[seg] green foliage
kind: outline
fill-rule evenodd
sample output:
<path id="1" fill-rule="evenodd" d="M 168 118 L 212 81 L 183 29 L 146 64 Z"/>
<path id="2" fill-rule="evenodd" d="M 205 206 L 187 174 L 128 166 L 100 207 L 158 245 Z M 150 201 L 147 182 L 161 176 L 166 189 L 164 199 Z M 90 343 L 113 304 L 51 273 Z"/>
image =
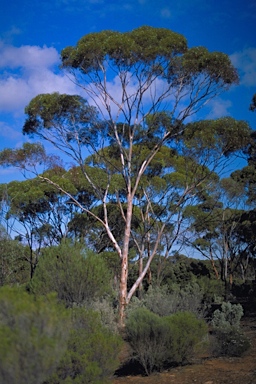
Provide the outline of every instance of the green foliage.
<path id="1" fill-rule="evenodd" d="M 76 141 L 79 137 L 80 142 L 84 144 L 96 139 L 98 135 L 99 125 L 98 115 L 95 107 L 89 106 L 86 100 L 81 97 L 82 96 L 61 94 L 56 92 L 51 94 L 41 94 L 35 97 L 25 109 L 25 112 L 28 116 L 23 128 L 23 133 L 26 134 L 32 135 L 36 133 L 41 135 L 45 138 L 43 129 L 47 130 L 51 128 L 53 123 L 57 128 L 61 134 L 59 136 L 60 143 L 63 139 L 69 142 Z M 60 127 L 64 124 L 69 124 L 70 128 L 68 131 L 62 131 Z M 72 129 L 71 127 L 76 127 Z"/>
<path id="2" fill-rule="evenodd" d="M 171 338 L 170 343 L 171 347 L 170 352 L 170 362 L 172 362 L 181 364 L 188 361 L 192 358 L 197 347 L 200 347 L 205 340 L 208 332 L 208 328 L 204 320 L 198 320 L 194 314 L 190 312 L 178 312 L 174 314 L 165 318 L 170 327 L 171 331 Z"/>
<path id="3" fill-rule="evenodd" d="M 16 240 L 13 240 L 6 237 L 0 239 L 0 286 L 6 285 L 21 284 L 26 283 L 30 280 L 30 275 L 29 264 L 25 261 L 28 257 L 28 250 Z"/>
<path id="4" fill-rule="evenodd" d="M 250 347 L 250 343 L 247 337 L 241 332 L 240 327 L 240 321 L 243 314 L 243 307 L 239 304 L 232 304 L 228 302 L 222 304 L 221 309 L 214 312 L 212 322 L 214 339 L 213 346 L 213 353 L 216 355 L 236 356 L 240 356 L 246 352 Z"/>
<path id="5" fill-rule="evenodd" d="M 177 254 L 168 258 L 160 257 L 156 256 L 152 263 L 151 268 L 152 273 L 154 281 L 158 284 L 163 284 L 168 286 L 172 290 L 174 285 L 178 285 L 183 288 L 190 284 L 198 283 L 198 278 L 204 276 L 208 281 L 211 275 L 211 267 L 208 261 L 195 259 L 182 255 Z"/>
<path id="6" fill-rule="evenodd" d="M 170 316 L 161 317 L 144 308 L 139 308 L 130 313 L 126 325 L 127 338 L 134 352 L 134 358 L 140 362 L 148 376 L 154 371 L 158 371 L 168 364 L 181 364 L 187 361 L 192 356 L 195 349 L 201 342 L 207 333 L 207 326 L 203 320 L 198 320 L 192 313 L 186 312 L 180 312 Z"/>
<path id="7" fill-rule="evenodd" d="M 45 378 L 54 371 L 66 347 L 67 338 L 69 333 L 69 315 L 65 309 L 57 303 L 56 297 L 53 295 L 35 298 L 24 291 L 16 288 L 2 287 L 0 293 L 0 382 L 7 384 L 41 384 Z"/>
<path id="8" fill-rule="evenodd" d="M 116 309 L 114 305 L 114 301 L 117 301 L 112 296 L 101 298 L 95 299 L 89 303 L 85 306 L 89 309 L 91 309 L 99 314 L 101 321 L 102 325 L 104 326 L 114 333 L 118 333 L 119 332 L 118 327 L 117 317 L 117 313 Z"/>
<path id="9" fill-rule="evenodd" d="M 223 153 L 227 156 L 238 150 L 245 149 L 248 145 L 250 141 L 250 128 L 247 122 L 243 121 L 238 121 L 230 117 L 225 117 L 214 120 L 206 120 L 190 123 L 186 125 L 185 134 L 184 136 L 187 147 L 191 149 L 196 153 L 202 153 L 202 150 L 211 149 L 211 154 L 212 156 L 216 150 L 216 153 Z"/>
<path id="10" fill-rule="evenodd" d="M 46 160 L 46 154 L 43 145 L 39 143 L 32 143 L 26 142 L 28 143 L 24 143 L 22 147 L 18 149 L 5 149 L 0 152 L 0 165 L 5 166 L 19 166 L 24 169 L 28 166 L 34 167 L 37 163 L 42 164 L 41 163 Z"/>
<path id="11" fill-rule="evenodd" d="M 128 313 L 133 311 L 137 308 L 145 308 L 150 311 L 160 316 L 164 316 L 168 315 L 173 312 L 171 311 L 172 305 L 170 294 L 167 286 L 160 287 L 156 286 L 155 287 L 149 286 L 147 292 L 143 292 L 142 298 L 133 297 L 130 304 L 128 310 L 127 308 Z"/>
<path id="12" fill-rule="evenodd" d="M 227 84 L 236 83 L 238 82 L 238 75 L 236 69 L 231 67 L 231 62 L 228 56 L 220 52 L 210 52 L 204 47 L 194 47 L 185 52 L 182 61 L 183 71 L 190 77 L 200 74 L 206 74 L 208 75 L 217 82 L 223 82 Z"/>
<path id="13" fill-rule="evenodd" d="M 68 343 L 68 348 L 59 365 L 56 371 L 44 384 L 65 384 L 69 383 L 84 384 L 98 384 L 109 383 L 109 379 L 114 372 L 118 367 L 119 362 L 118 357 L 122 344 L 121 337 L 113 333 L 103 326 L 97 313 L 93 311 L 82 308 L 72 309 L 72 329 Z"/>
<path id="14" fill-rule="evenodd" d="M 98 297 L 101 297 L 110 292 L 110 274 L 105 262 L 101 256 L 85 250 L 83 245 L 79 243 L 73 244 L 67 241 L 63 241 L 59 247 L 52 247 L 45 249 L 40 259 L 36 270 L 30 285 L 30 290 L 36 294 L 46 294 L 53 291 L 57 292 L 58 298 L 64 302 L 69 307 L 93 300 Z"/>
<path id="15" fill-rule="evenodd" d="M 134 297 L 131 302 L 129 311 L 138 308 L 146 308 L 156 314 L 160 316 L 165 316 L 173 314 L 179 311 L 188 311 L 193 313 L 198 316 L 202 316 L 204 311 L 203 298 L 203 292 L 200 288 L 198 284 L 194 283 L 188 283 L 185 288 L 178 285 L 173 285 L 169 288 L 168 286 L 164 286 L 160 287 L 156 286 L 150 286 L 147 292 L 143 294 L 141 299 Z"/>
<path id="16" fill-rule="evenodd" d="M 239 328 L 235 327 L 229 327 L 225 328 L 220 328 L 214 331 L 214 336 L 215 338 L 213 344 L 213 354 L 217 356 L 232 356 L 239 357 L 243 355 L 249 349 L 251 345 L 249 340 Z"/>
<path id="17" fill-rule="evenodd" d="M 155 75 L 166 77 L 173 86 L 180 84 L 187 84 L 196 76 L 203 75 L 208 76 L 213 79 L 216 83 L 230 84 L 238 81 L 238 76 L 236 71 L 232 66 L 230 60 L 227 55 L 219 52 L 209 52 L 205 47 L 196 47 L 188 50 L 186 39 L 181 35 L 167 29 L 143 26 L 130 32 L 122 33 L 111 31 L 105 31 L 89 34 L 80 39 L 75 47 L 68 47 L 63 50 L 61 54 L 63 67 L 80 69 L 85 74 L 95 71 L 96 72 L 101 70 L 104 64 L 106 58 L 119 68 L 124 68 L 129 69 L 139 63 L 147 68 L 145 75 L 150 76 Z"/>
<path id="18" fill-rule="evenodd" d="M 215 302 L 215 303 L 219 302 L 223 302 L 223 301 L 225 294 L 225 283 L 222 281 L 215 278 L 209 278 L 205 276 L 198 276 L 197 282 L 199 286 L 203 293 L 203 300 L 205 304 L 209 304 Z"/>
<path id="19" fill-rule="evenodd" d="M 162 319 L 162 318 L 145 308 L 138 308 L 130 313 L 126 325 L 126 332 L 127 338 L 134 352 L 134 359 L 138 360 L 144 369 L 147 375 L 151 374 L 155 370 L 161 370 L 163 367 L 168 355 L 168 349 L 169 327 Z"/>
<path id="20" fill-rule="evenodd" d="M 214 159 L 207 154 L 215 143 L 214 155 L 219 142 L 226 144 L 226 124 L 222 130 L 209 129 L 210 138 L 204 134 L 204 127 L 198 123 L 186 137 L 186 120 L 201 109 L 207 101 L 224 89 L 237 82 L 237 74 L 228 56 L 219 52 L 211 52 L 202 47 L 188 49 L 185 37 L 167 29 L 143 26 L 130 32 L 103 31 L 86 35 L 79 40 L 76 46 L 66 48 L 61 52 L 62 66 L 75 74 L 87 97 L 100 109 L 92 106 L 79 95 L 41 94 L 32 99 L 26 109 L 27 118 L 22 133 L 38 137 L 54 146 L 64 157 L 69 156 L 80 168 L 79 172 L 75 167 L 63 177 L 54 177 L 47 172 L 39 177 L 58 188 L 70 198 L 65 202 L 98 220 L 94 237 L 89 238 L 93 231 L 85 233 L 89 240 L 97 238 L 106 230 L 108 239 L 101 244 L 98 251 L 116 249 L 123 260 L 120 276 L 120 317 L 129 298 L 127 291 L 129 271 L 128 257 L 129 249 L 136 243 L 140 248 L 152 252 L 152 248 L 146 244 L 148 238 L 157 239 L 156 246 L 162 242 L 160 227 L 173 229 L 182 213 L 182 207 L 192 199 L 212 180 L 217 178 L 214 172 L 223 154 Z M 58 291 L 59 296 L 69 305 L 82 302 L 90 296 L 85 293 L 81 271 L 84 265 L 81 261 L 76 271 L 71 257 L 55 256 L 46 261 L 38 275 L 39 292 L 49 288 Z M 30 165 L 34 169 L 36 164 L 48 160 L 40 146 L 30 157 L 29 146 L 26 151 L 9 151 L 0 153 L 0 163 L 24 167 Z M 233 139 L 232 149 L 240 149 L 240 142 L 235 129 L 235 135 L 227 135 L 228 139 Z M 97 289 L 92 276 L 87 276 L 87 292 L 91 286 Z M 164 85 L 152 91 L 159 79 Z M 136 280 L 131 293 L 136 290 L 140 280 Z M 200 148 L 194 157 L 191 148 Z M 119 93 L 112 87 L 113 81 L 119 88 Z M 102 122 L 98 116 L 106 117 L 107 111 L 108 119 Z M 196 127 L 200 132 L 199 136 L 193 135 Z M 102 202 L 108 202 L 102 211 Z M 73 221 L 73 233 L 77 221 Z M 166 112 L 161 111 L 167 107 L 171 108 Z M 92 154 L 85 160 L 88 151 Z M 148 104 L 148 93 L 152 96 Z M 151 253 L 146 269 L 150 265 Z M 47 233 L 47 226 L 42 229 Z M 225 155 L 229 149 L 224 148 Z M 118 208 L 119 215 L 113 205 Z M 85 188 L 90 183 L 90 189 Z"/>
<path id="21" fill-rule="evenodd" d="M 100 70 L 106 57 L 113 61 L 115 65 L 129 68 L 137 63 L 144 63 L 149 64 L 156 61 L 160 57 L 164 57 L 169 60 L 173 55 L 184 52 L 187 48 L 186 39 L 182 36 L 167 29 L 144 26 L 130 32 L 122 33 L 111 31 L 104 31 L 96 33 L 92 33 L 85 36 L 80 39 L 76 47 L 67 47 L 61 52 L 63 67 L 68 67 L 79 68 L 85 73 Z M 161 67 L 153 67 L 154 70 L 159 72 Z"/>
<path id="22" fill-rule="evenodd" d="M 237 184 L 241 186 L 248 199 L 248 203 L 254 205 L 256 200 L 255 188 L 256 180 L 255 164 L 253 163 L 249 164 L 243 168 L 232 173 L 231 177 L 237 182 Z"/>
<path id="23" fill-rule="evenodd" d="M 212 324 L 214 328 L 219 328 L 223 329 L 231 327 L 239 327 L 241 318 L 243 315 L 243 307 L 239 304 L 232 304 L 229 302 L 224 302 L 223 304 L 222 302 L 221 310 L 217 309 L 219 310 L 214 311 L 213 315 Z"/>
<path id="24" fill-rule="evenodd" d="M 0 195 L 6 205 L 6 209 L 5 220 L 16 218 L 23 228 L 18 231 L 23 241 L 27 242 L 31 249 L 35 249 L 34 242 L 39 250 L 43 245 L 58 244 L 64 236 L 66 231 L 65 226 L 74 209 L 70 204 L 66 204 L 68 199 L 64 194 L 57 190 L 55 186 L 42 181 L 43 177 L 51 178 L 53 183 L 57 183 L 69 193 L 76 193 L 76 189 L 72 183 L 66 178 L 66 172 L 61 166 L 55 166 L 40 176 L 22 181 L 13 181 L 4 186 L 0 184 Z"/>

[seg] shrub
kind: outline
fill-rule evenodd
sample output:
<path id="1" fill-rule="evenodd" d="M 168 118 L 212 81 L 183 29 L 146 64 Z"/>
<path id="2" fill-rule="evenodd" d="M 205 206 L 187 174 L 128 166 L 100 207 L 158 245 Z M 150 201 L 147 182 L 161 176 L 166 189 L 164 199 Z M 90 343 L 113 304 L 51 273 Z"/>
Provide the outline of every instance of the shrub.
<path id="1" fill-rule="evenodd" d="M 197 282 L 201 289 L 203 293 L 203 298 L 204 302 L 209 303 L 216 303 L 223 302 L 225 295 L 225 283 L 222 281 L 215 278 L 210 278 L 206 276 L 202 276 L 198 277 Z"/>
<path id="2" fill-rule="evenodd" d="M 84 384 L 101 384 L 109 382 L 109 378 L 117 368 L 119 364 L 118 355 L 122 345 L 122 340 L 118 335 L 114 334 L 102 325 L 99 315 L 93 311 L 82 308 L 74 308 L 72 311 L 72 329 L 68 343 L 68 348 L 59 365 L 56 371 L 44 384 L 65 384 L 69 383 Z"/>
<path id="3" fill-rule="evenodd" d="M 147 375 L 151 374 L 153 370 L 160 370 L 163 366 L 166 359 L 168 347 L 168 337 L 169 329 L 168 324 L 162 321 L 162 318 L 145 308 L 139 308 L 131 312 L 126 324 L 126 329 L 127 339 L 131 346 L 134 352 L 134 359 L 140 362 Z"/>
<path id="4" fill-rule="evenodd" d="M 223 355 L 227 356 L 236 357 L 242 356 L 250 347 L 250 343 L 248 339 L 241 331 L 241 330 L 236 327 L 230 327 L 228 328 L 215 330 L 214 335 L 215 337 L 213 345 L 213 354 L 217 356 Z"/>
<path id="5" fill-rule="evenodd" d="M 231 326 L 235 327 L 239 327 L 241 318 L 242 318 L 243 314 L 243 309 L 241 305 L 239 304 L 232 304 L 229 302 L 224 302 L 223 304 L 222 302 L 221 310 L 215 310 L 213 314 L 212 324 L 214 328 L 228 328 Z"/>
<path id="6" fill-rule="evenodd" d="M 189 359 L 194 351 L 195 347 L 200 343 L 207 333 L 207 327 L 203 320 L 197 320 L 194 314 L 186 312 L 181 312 L 171 316 L 161 317 L 144 308 L 138 308 L 129 314 L 126 326 L 127 338 L 134 352 L 134 358 L 140 363 L 148 376 L 154 371 L 159 371 L 167 364 L 178 364 L 183 363 Z"/>
<path id="7" fill-rule="evenodd" d="M 204 307 L 202 303 L 203 299 L 203 293 L 200 288 L 196 283 L 192 283 L 187 285 L 184 289 L 177 285 L 173 285 L 171 292 L 167 286 L 157 287 L 159 286 L 154 287 L 150 286 L 147 292 L 144 294 L 142 300 L 135 297 L 132 300 L 130 306 L 131 310 L 141 307 L 147 308 L 147 309 L 160 316 L 167 316 L 175 313 L 181 311 L 187 311 L 195 313 L 197 315 L 202 315 L 204 312 Z"/>
<path id="8" fill-rule="evenodd" d="M 128 313 L 138 308 L 145 308 L 154 313 L 160 316 L 166 316 L 172 313 L 172 303 L 170 293 L 167 286 L 158 287 L 158 286 L 155 287 L 149 286 L 148 291 L 144 293 L 142 298 L 140 299 L 135 296 L 133 297 L 131 302 L 127 310 Z"/>
<path id="9" fill-rule="evenodd" d="M 54 371 L 62 355 L 65 351 L 67 338 L 69 333 L 69 319 L 67 311 L 57 303 L 56 297 L 52 295 L 44 297 L 39 297 L 35 298 L 27 293 L 16 288 L 2 287 L 0 291 L 0 382 L 7 384 L 41 384 L 45 378 Z"/>
<path id="10" fill-rule="evenodd" d="M 203 303 L 203 292 L 197 283 L 192 282 L 183 287 L 183 288 L 178 286 L 174 288 L 171 294 L 171 302 L 174 302 L 173 307 L 172 313 L 181 312 L 191 312 L 198 316 L 203 316 L 204 311 L 205 309 Z"/>
<path id="11" fill-rule="evenodd" d="M 114 299 L 113 297 L 107 297 L 107 296 L 101 299 L 96 299 L 87 304 L 86 308 L 90 308 L 99 314 L 101 321 L 103 325 L 114 333 L 119 333 L 118 324 L 117 312 L 116 310 L 113 303 Z"/>
<path id="12" fill-rule="evenodd" d="M 53 291 L 57 292 L 59 299 L 65 302 L 67 307 L 73 306 L 74 304 L 79 305 L 87 301 L 93 300 L 106 294 L 110 289 L 110 275 L 105 262 L 99 255 L 86 251 L 82 245 L 78 243 L 74 244 L 66 241 L 59 246 L 45 249 L 40 259 L 33 278 L 29 288 L 33 293 L 40 294 L 46 294 Z"/>
<path id="13" fill-rule="evenodd" d="M 201 346 L 208 332 L 207 324 L 202 320 L 198 320 L 194 314 L 189 312 L 179 312 L 166 318 L 166 320 L 169 324 L 171 337 L 170 340 L 169 360 L 173 363 L 183 364 L 184 362 L 188 362 L 189 360 L 194 354 L 197 347 Z"/>
<path id="14" fill-rule="evenodd" d="M 229 303 L 223 303 L 220 310 L 216 310 L 213 315 L 212 323 L 214 340 L 213 345 L 213 353 L 216 355 L 240 356 L 246 352 L 250 347 L 250 343 L 246 336 L 241 332 L 240 327 L 240 321 L 243 314 L 243 307 L 239 304 L 233 304 Z"/>

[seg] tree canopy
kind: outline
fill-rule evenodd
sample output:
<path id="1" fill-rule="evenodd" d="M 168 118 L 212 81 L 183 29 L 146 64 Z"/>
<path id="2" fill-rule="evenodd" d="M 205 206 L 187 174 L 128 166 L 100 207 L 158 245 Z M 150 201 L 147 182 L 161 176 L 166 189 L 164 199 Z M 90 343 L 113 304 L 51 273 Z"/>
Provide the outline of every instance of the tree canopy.
<path id="1" fill-rule="evenodd" d="M 45 172 L 37 173 L 39 179 L 49 184 L 68 198 L 68 204 L 72 204 L 98 223 L 105 232 L 113 249 L 118 253 L 120 263 L 119 301 L 120 324 L 124 322 L 125 308 L 146 275 L 168 228 L 174 228 L 176 223 L 176 238 L 182 227 L 182 208 L 192 199 L 201 199 L 204 189 L 208 190 L 217 177 L 216 171 L 224 167 L 235 153 L 245 151 L 250 137 L 250 129 L 247 123 L 229 118 L 222 118 L 215 121 L 201 121 L 199 113 L 208 101 L 238 82 L 237 72 L 226 53 L 210 52 L 204 47 L 188 47 L 185 37 L 167 29 L 143 26 L 129 32 L 105 31 L 84 35 L 74 47 L 67 47 L 61 52 L 62 68 L 80 88 L 83 95 L 40 94 L 31 100 L 25 111 L 27 116 L 23 129 L 23 133 L 41 140 L 35 147 L 29 145 L 20 150 L 5 150 L 0 155 L 0 164 L 7 165 L 34 166 L 36 161 L 45 166 Z M 65 160 L 69 157 L 72 164 L 66 164 L 64 173 L 59 177 L 49 172 L 49 168 L 58 169 L 62 162 L 56 156 L 46 157 L 41 141 L 55 147 Z M 136 249 L 137 256 L 141 261 L 138 277 L 128 293 L 129 256 L 133 245 Z M 122 223 L 117 231 L 112 219 L 118 216 Z"/>

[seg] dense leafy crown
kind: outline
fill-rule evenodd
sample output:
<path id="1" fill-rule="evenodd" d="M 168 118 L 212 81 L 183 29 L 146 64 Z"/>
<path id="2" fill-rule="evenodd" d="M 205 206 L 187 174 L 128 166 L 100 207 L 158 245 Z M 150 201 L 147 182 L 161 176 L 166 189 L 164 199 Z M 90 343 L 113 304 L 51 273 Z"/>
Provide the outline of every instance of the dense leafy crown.
<path id="1" fill-rule="evenodd" d="M 76 47 L 67 47 L 62 52 L 62 57 L 63 67 L 68 67 L 79 68 L 86 72 L 100 68 L 105 58 L 108 57 L 117 65 L 130 66 L 143 61 L 148 63 L 154 61 L 157 57 L 162 56 L 169 60 L 175 54 L 186 52 L 187 46 L 186 40 L 182 35 L 163 28 L 158 29 L 145 26 L 129 32 L 123 33 L 111 31 L 104 31 L 97 33 L 93 33 L 86 35 L 79 40 Z"/>
<path id="2" fill-rule="evenodd" d="M 129 68 L 137 64 L 142 64 L 146 65 L 148 70 L 168 78 L 169 82 L 175 82 L 175 78 L 183 72 L 188 82 L 195 76 L 201 73 L 208 74 L 214 81 L 218 82 L 221 80 L 226 84 L 230 84 L 238 82 L 238 76 L 227 55 L 220 52 L 209 52 L 205 47 L 197 47 L 188 49 L 186 40 L 183 35 L 179 34 L 167 29 L 143 26 L 130 32 L 122 33 L 108 30 L 97 33 L 93 33 L 86 35 L 79 40 L 76 46 L 72 47 L 66 47 L 61 54 L 63 68 L 69 68 L 78 69 L 87 74 L 93 71 L 103 70 L 105 59 L 111 60 L 115 66 Z M 168 71 L 166 73 L 162 65 L 164 61 L 168 63 Z"/>

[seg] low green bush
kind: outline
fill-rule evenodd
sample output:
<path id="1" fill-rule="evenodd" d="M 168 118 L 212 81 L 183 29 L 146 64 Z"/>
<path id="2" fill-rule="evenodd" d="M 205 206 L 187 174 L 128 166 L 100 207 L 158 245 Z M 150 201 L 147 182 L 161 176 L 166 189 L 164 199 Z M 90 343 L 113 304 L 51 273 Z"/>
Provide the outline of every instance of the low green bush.
<path id="1" fill-rule="evenodd" d="M 145 308 L 139 308 L 130 313 L 130 314 L 126 324 L 126 331 L 127 339 L 131 346 L 134 353 L 134 359 L 138 361 L 144 369 L 147 375 L 151 374 L 155 370 L 161 370 L 166 360 L 168 348 L 169 334 L 169 327 L 167 323 L 162 320 L 162 318 Z"/>
<path id="2" fill-rule="evenodd" d="M 74 305 L 80 305 L 85 303 L 102 297 L 111 291 L 110 281 L 111 277 L 105 261 L 101 256 L 85 249 L 83 245 L 79 243 L 74 244 L 69 241 L 63 241 L 59 246 L 46 248 L 43 252 L 32 280 L 29 285 L 29 289 L 32 293 L 42 295 L 52 292 L 57 292 L 58 298 L 65 303 L 68 308 Z"/>
<path id="3" fill-rule="evenodd" d="M 181 312 L 173 315 L 161 317 L 144 308 L 138 308 L 129 314 L 126 326 L 127 339 L 131 346 L 134 352 L 134 357 L 143 367 L 147 376 L 154 371 L 160 371 L 168 364 L 181 364 L 187 361 L 193 354 L 196 346 L 200 344 L 207 334 L 207 326 L 203 320 L 198 320 L 193 313 L 185 312 Z"/>
<path id="4" fill-rule="evenodd" d="M 165 318 L 170 328 L 169 334 L 170 336 L 169 362 L 174 363 L 182 364 L 189 361 L 193 356 L 197 348 L 199 348 L 205 340 L 208 332 L 208 328 L 204 320 L 198 320 L 194 314 L 189 312 L 179 312 L 166 318 Z"/>
<path id="5" fill-rule="evenodd" d="M 117 334 L 119 332 L 118 323 L 118 317 L 117 310 L 115 307 L 114 298 L 111 296 L 106 296 L 106 297 L 93 300 L 88 303 L 86 303 L 86 308 L 91 309 L 99 314 L 101 321 L 102 324 L 107 328 L 112 331 L 112 332 Z"/>
<path id="6" fill-rule="evenodd" d="M 241 330 L 236 327 L 228 327 L 230 328 L 219 329 L 214 331 L 213 354 L 216 356 L 223 356 L 238 357 L 242 356 L 245 352 L 249 350 L 250 346 L 250 342 Z"/>
<path id="7" fill-rule="evenodd" d="M 0 289 L 0 383 L 9 384 L 41 384 L 55 369 L 61 357 L 65 351 L 70 329 L 70 325 L 69 312 L 63 306 L 59 305 L 55 295 L 49 295 L 45 297 L 35 297 L 20 289 L 6 286 Z"/>
<path id="8" fill-rule="evenodd" d="M 231 327 L 231 326 L 235 327 L 239 327 L 240 325 L 240 321 L 243 315 L 243 307 L 239 304 L 232 304 L 229 302 L 223 302 L 221 306 L 221 310 L 218 309 L 214 311 L 213 315 L 212 324 L 213 327 L 222 329 Z"/>
<path id="9" fill-rule="evenodd" d="M 213 334 L 214 339 L 213 344 L 213 354 L 218 356 L 222 355 L 229 356 L 240 356 L 244 354 L 250 347 L 250 343 L 247 337 L 243 333 L 240 328 L 240 321 L 243 314 L 243 307 L 239 304 L 232 304 L 229 302 L 222 304 L 221 309 L 214 311 L 212 320 Z"/>
<path id="10" fill-rule="evenodd" d="M 122 339 L 102 325 L 99 314 L 91 310 L 87 310 L 84 308 L 76 308 L 72 310 L 72 330 L 68 342 L 68 348 L 59 365 L 56 371 L 44 384 L 65 384 L 69 383 L 84 384 L 98 384 L 109 383 L 110 378 L 118 367 L 119 363 L 118 357 L 122 344 Z"/>

